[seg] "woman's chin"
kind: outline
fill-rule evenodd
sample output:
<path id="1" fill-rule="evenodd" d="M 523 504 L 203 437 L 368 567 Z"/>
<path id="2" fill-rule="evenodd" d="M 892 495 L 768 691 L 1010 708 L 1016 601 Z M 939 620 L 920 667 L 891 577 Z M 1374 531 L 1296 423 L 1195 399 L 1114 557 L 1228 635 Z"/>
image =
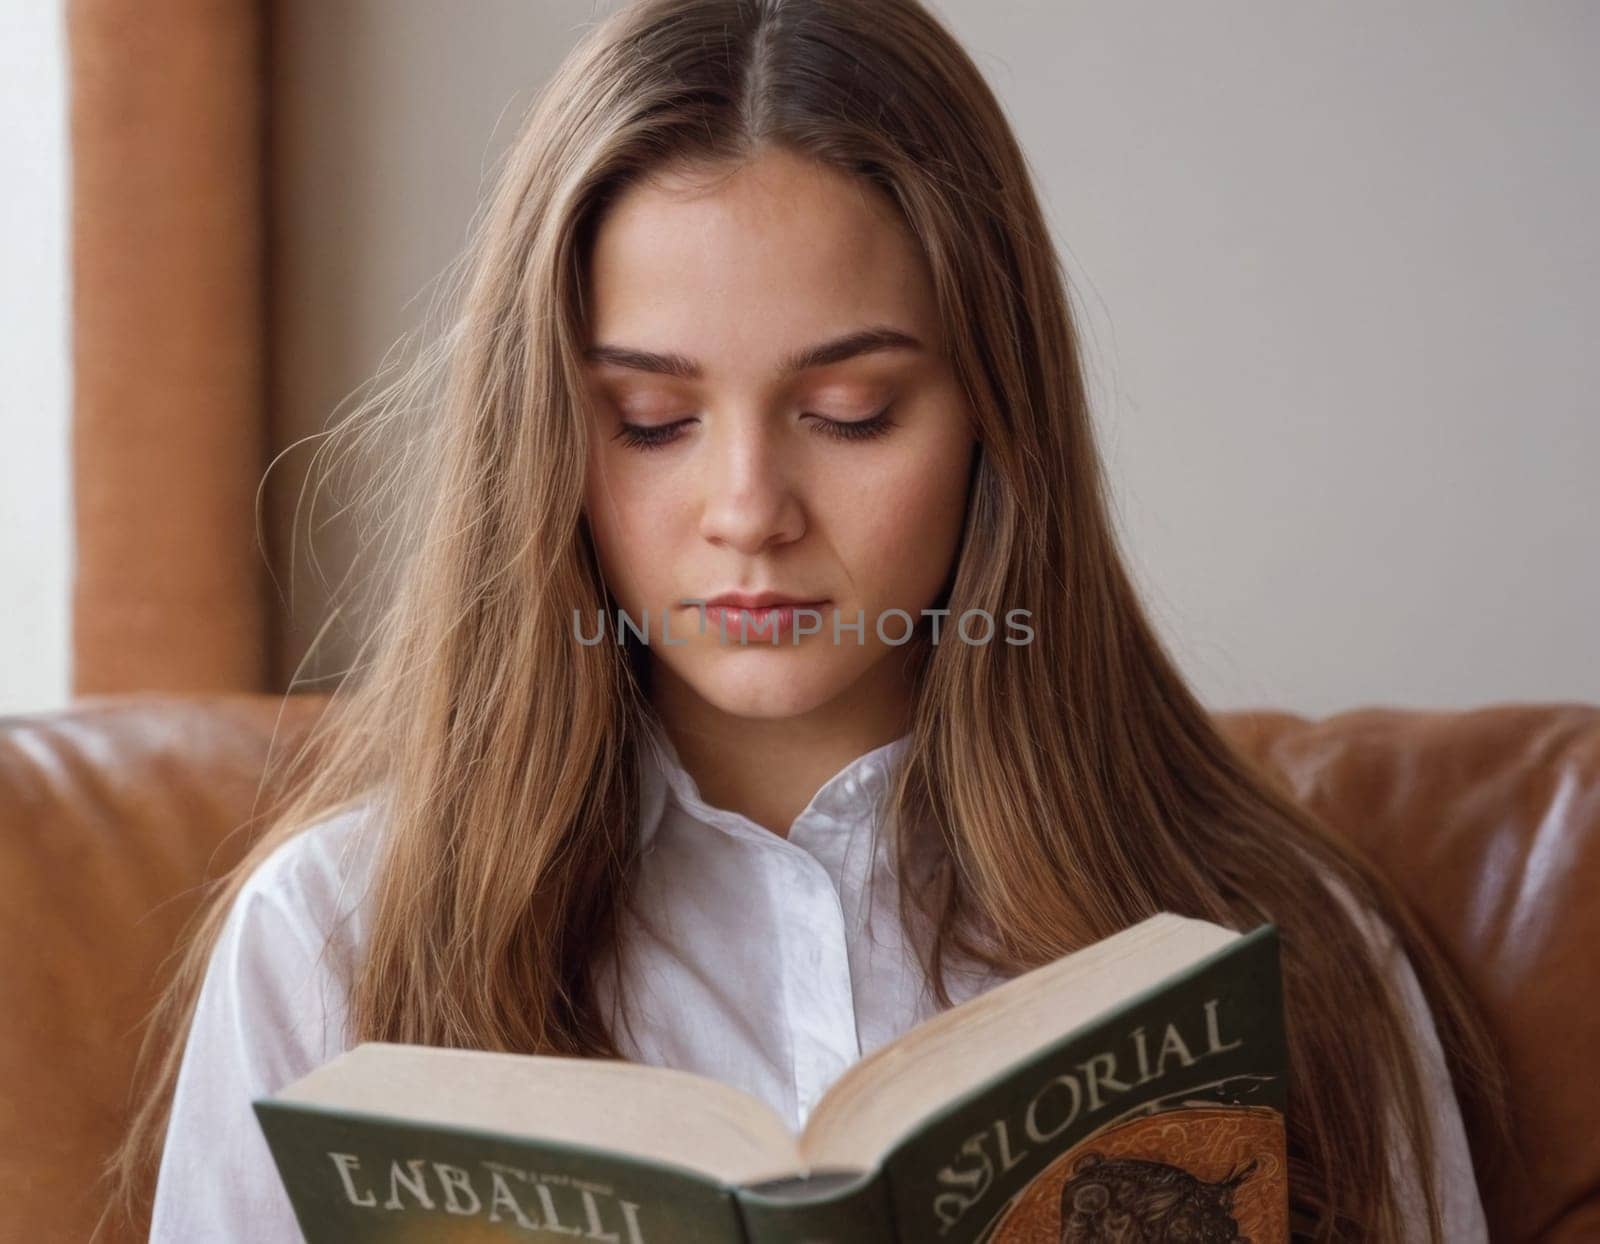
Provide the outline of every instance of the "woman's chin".
<path id="1" fill-rule="evenodd" d="M 686 681 L 701 698 L 722 712 L 735 716 L 776 720 L 806 714 L 832 701 L 853 682 L 853 672 L 819 670 L 814 661 L 797 660 L 800 654 L 769 648 L 764 652 L 744 652 L 721 662 L 722 668 L 712 671 L 698 671 Z"/>

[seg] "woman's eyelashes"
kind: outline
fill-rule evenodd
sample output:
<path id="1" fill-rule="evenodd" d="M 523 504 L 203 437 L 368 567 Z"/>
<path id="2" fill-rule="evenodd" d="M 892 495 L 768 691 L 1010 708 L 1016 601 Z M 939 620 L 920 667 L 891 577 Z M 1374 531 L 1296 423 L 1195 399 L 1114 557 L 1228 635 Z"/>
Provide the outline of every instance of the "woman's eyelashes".
<path id="1" fill-rule="evenodd" d="M 897 424 L 889 417 L 892 403 L 866 419 L 856 420 L 837 420 L 807 411 L 802 416 L 817 433 L 836 440 L 851 441 L 876 439 L 887 434 Z M 622 423 L 616 438 L 629 448 L 648 450 L 665 447 L 678 439 L 682 428 L 695 420 L 689 418 L 666 424 L 653 426 Z"/>
<path id="2" fill-rule="evenodd" d="M 863 420 L 847 421 L 833 420 L 820 415 L 808 414 L 802 417 L 818 420 L 812 426 L 820 433 L 841 440 L 862 440 L 873 439 L 886 435 L 896 424 L 888 417 L 893 404 L 882 408 L 875 414 Z"/>

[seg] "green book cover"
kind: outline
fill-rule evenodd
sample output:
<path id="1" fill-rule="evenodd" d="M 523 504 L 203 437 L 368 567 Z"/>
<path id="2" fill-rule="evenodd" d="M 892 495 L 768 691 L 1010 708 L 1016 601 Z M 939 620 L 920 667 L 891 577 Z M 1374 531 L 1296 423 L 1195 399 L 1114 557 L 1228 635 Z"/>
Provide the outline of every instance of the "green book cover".
<path id="1" fill-rule="evenodd" d="M 696 1075 L 634 1065 L 365 1043 L 254 1107 L 309 1244 L 398 1244 L 409 1241 L 591 1241 L 612 1244 L 861 1244 L 884 1241 L 1010 1244 L 1185 1238 L 1276 1244 L 1289 1239 L 1284 1117 L 1286 1064 L 1277 926 L 1265 923 L 1246 935 L 1165 913 L 945 1012 L 863 1059 L 830 1089 L 797 1139 L 755 1099 Z"/>

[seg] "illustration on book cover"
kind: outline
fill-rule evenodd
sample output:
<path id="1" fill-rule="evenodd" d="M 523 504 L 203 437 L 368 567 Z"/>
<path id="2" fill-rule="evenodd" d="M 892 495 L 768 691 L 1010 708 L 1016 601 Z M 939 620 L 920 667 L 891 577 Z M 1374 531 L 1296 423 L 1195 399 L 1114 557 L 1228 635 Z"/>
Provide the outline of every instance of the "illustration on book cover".
<path id="1" fill-rule="evenodd" d="M 1107 1124 L 1056 1158 L 1002 1209 L 979 1244 L 1143 1244 L 1147 1241 L 1183 1240 L 1201 1244 L 1275 1244 L 1288 1238 L 1284 1121 L 1281 1112 L 1266 1106 L 1189 1104 Z"/>

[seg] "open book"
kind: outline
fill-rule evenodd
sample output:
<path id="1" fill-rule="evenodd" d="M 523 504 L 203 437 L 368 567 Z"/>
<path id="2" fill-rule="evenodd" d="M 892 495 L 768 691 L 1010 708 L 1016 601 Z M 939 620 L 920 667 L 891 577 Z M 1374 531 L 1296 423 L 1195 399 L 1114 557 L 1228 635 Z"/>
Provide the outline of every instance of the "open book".
<path id="1" fill-rule="evenodd" d="M 1163 913 L 947 1010 L 858 1061 L 830 1087 L 797 1137 L 763 1101 L 700 1075 L 620 1061 L 569 1059 L 379 1043 L 363 1043 L 253 1106 L 309 1244 L 421 1241 L 593 1241 L 611 1244 L 856 1244 L 860 1242 L 1022 1242 L 1143 1238 L 1287 1240 L 1288 1198 L 1284 1120 L 1286 1070 L 1278 931 L 1268 923 L 1244 935 L 1209 922 Z M 1118 1234 L 1124 1214 L 1144 1232 Z"/>

